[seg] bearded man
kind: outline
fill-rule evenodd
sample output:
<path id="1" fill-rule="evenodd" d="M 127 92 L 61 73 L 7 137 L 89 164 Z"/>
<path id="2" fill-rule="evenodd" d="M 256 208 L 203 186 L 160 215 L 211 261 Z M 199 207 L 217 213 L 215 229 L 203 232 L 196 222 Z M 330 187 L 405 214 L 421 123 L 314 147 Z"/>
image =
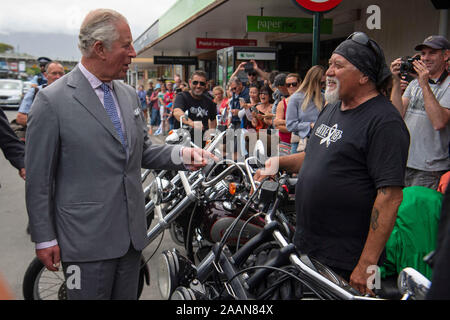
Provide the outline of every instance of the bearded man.
<path id="1" fill-rule="evenodd" d="M 278 163 L 280 168 L 293 173 L 299 173 L 296 189 L 296 203 L 297 221 L 294 241 L 298 251 L 313 257 L 330 267 L 363 294 L 374 294 L 367 284 L 373 266 L 382 264 L 384 247 L 393 229 L 398 209 L 403 197 L 402 191 L 409 144 L 409 133 L 399 113 L 383 94 L 392 76 L 386 65 L 384 55 L 380 47 L 364 33 L 356 32 L 350 36 L 335 49 L 329 61 L 329 67 L 326 73 L 327 85 L 325 96 L 328 103 L 319 115 L 304 152 L 268 160 L 265 171 L 258 171 L 255 178 L 260 179 L 274 172 L 274 167 Z"/>

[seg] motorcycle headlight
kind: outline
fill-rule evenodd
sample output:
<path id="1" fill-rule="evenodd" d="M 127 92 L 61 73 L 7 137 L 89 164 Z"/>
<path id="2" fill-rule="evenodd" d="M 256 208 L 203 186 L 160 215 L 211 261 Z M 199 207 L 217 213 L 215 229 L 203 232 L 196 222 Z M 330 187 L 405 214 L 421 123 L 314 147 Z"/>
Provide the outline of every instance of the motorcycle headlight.
<path id="1" fill-rule="evenodd" d="M 175 289 L 178 285 L 177 276 L 177 265 L 171 251 L 166 250 L 162 252 L 159 259 L 158 268 L 158 284 L 161 295 L 163 299 L 168 300 Z"/>
<path id="2" fill-rule="evenodd" d="M 196 273 L 192 264 L 188 259 L 180 254 L 176 249 L 163 251 L 161 254 L 158 265 L 158 285 L 162 298 L 168 300 L 179 286 L 188 286 L 190 281 L 194 278 Z"/>

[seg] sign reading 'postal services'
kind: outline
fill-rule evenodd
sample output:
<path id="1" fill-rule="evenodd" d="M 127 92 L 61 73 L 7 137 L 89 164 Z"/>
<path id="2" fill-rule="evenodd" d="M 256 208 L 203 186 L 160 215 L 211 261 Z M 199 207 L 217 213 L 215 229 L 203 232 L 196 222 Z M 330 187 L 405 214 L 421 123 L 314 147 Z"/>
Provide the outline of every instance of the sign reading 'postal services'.
<path id="1" fill-rule="evenodd" d="M 196 38 L 196 45 L 197 49 L 215 49 L 217 50 L 223 48 L 234 46 L 257 46 L 257 40 L 251 39 L 230 39 L 208 38 Z"/>

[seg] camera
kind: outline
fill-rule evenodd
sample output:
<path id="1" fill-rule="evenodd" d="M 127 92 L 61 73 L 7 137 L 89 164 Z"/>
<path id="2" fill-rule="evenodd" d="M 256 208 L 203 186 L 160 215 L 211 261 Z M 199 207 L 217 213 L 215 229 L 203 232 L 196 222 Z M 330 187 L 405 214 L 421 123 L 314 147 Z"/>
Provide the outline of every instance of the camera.
<path id="1" fill-rule="evenodd" d="M 253 112 L 257 112 L 257 110 L 256 105 L 252 105 L 254 106 L 250 107 L 250 111 Z"/>
<path id="2" fill-rule="evenodd" d="M 410 73 L 412 74 L 416 74 L 416 72 L 414 69 L 413 65 L 413 61 L 418 60 L 416 61 L 420 60 L 420 56 L 418 55 L 417 55 L 413 57 L 406 57 L 402 58 L 402 61 L 400 67 L 400 73 L 402 74 L 406 74 Z"/>
<path id="3" fill-rule="evenodd" d="M 252 73 L 254 71 L 253 66 L 254 65 L 250 62 L 247 62 L 244 67 L 246 73 L 249 74 L 247 73 Z"/>

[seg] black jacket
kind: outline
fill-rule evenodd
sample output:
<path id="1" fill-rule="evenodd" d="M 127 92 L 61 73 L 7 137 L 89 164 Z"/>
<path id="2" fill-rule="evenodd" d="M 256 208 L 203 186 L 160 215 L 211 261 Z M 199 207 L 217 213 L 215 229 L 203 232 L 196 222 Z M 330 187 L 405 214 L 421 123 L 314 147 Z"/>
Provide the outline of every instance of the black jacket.
<path id="1" fill-rule="evenodd" d="M 0 108 L 0 147 L 5 156 L 15 168 L 20 169 L 25 167 L 24 162 L 25 147 L 23 142 L 19 139 L 11 128 L 9 124 L 8 120 L 4 112 Z"/>

